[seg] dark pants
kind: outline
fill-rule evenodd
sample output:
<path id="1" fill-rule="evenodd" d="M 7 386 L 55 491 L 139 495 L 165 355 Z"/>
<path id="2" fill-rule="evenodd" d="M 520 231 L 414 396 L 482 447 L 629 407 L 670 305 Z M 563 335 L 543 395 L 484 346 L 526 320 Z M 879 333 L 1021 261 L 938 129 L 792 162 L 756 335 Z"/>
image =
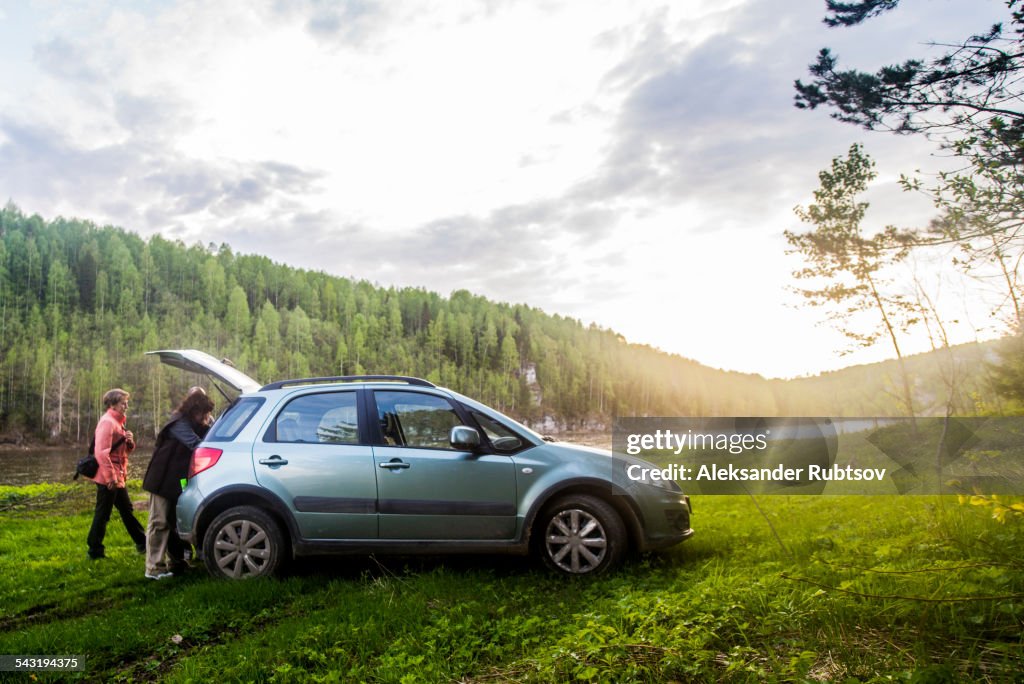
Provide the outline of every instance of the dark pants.
<path id="1" fill-rule="evenodd" d="M 185 555 L 186 547 L 191 553 L 191 547 L 187 547 L 184 541 L 180 539 L 175 530 L 173 528 L 168 539 L 168 558 L 170 559 L 169 568 L 172 572 L 177 572 L 186 568 Z"/>
<path id="2" fill-rule="evenodd" d="M 171 517 L 171 533 L 168 540 L 168 548 L 167 553 L 170 560 L 169 569 L 175 572 L 181 571 L 188 567 L 185 557 L 188 552 L 190 559 L 195 557 L 193 547 L 180 538 L 177 533 L 174 518 L 177 502 L 177 497 L 170 502 L 169 508 Z"/>
<path id="3" fill-rule="evenodd" d="M 137 547 L 145 548 L 146 538 L 145 530 L 139 521 L 135 518 L 131 501 L 126 489 L 122 488 L 109 489 L 104 485 L 97 485 L 97 495 L 94 516 L 87 540 L 89 555 L 94 558 L 104 556 L 105 548 L 103 543 L 107 526 L 113 507 L 117 509 L 128 533 Z"/>

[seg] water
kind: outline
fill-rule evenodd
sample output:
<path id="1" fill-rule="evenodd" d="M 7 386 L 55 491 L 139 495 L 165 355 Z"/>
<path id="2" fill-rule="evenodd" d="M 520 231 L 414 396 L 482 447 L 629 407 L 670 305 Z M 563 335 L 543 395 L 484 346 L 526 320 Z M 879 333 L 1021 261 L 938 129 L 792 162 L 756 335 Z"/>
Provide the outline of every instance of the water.
<path id="1" fill-rule="evenodd" d="M 29 449 L 0 449 L 0 485 L 22 485 L 52 482 L 71 483 L 77 460 L 86 454 L 86 448 L 51 448 L 42 447 Z M 610 450 L 612 446 L 611 433 L 576 432 L 559 434 L 556 438 L 573 443 L 597 447 Z M 144 475 L 151 456 L 152 448 L 144 445 L 135 451 L 129 458 L 129 479 L 141 479 Z M 78 482 L 89 482 L 80 477 Z"/>
<path id="2" fill-rule="evenodd" d="M 558 440 L 582 446 L 588 446 L 612 451 L 613 445 L 612 433 L 608 432 L 580 432 L 570 432 L 556 433 L 552 435 Z"/>
<path id="3" fill-rule="evenodd" d="M 0 484 L 9 485 L 22 485 L 52 482 L 65 483 L 72 483 L 76 462 L 86 454 L 86 449 L 52 448 L 23 449 L 0 451 Z M 149 450 L 141 449 L 132 454 L 129 459 L 129 479 L 141 479 L 145 473 L 150 457 Z M 80 477 L 79 482 L 90 482 Z"/>

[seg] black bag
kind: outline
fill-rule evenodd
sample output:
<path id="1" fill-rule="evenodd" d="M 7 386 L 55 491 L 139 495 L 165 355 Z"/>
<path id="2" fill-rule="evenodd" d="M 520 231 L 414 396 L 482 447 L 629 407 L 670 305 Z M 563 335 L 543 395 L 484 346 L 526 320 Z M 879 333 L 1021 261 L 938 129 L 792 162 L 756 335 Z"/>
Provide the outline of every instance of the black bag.
<path id="1" fill-rule="evenodd" d="M 95 455 L 95 436 L 93 436 L 86 456 L 78 460 L 73 479 L 77 480 L 80 475 L 90 479 L 95 477 L 99 469 L 99 465 Z M 111 445 L 111 452 L 126 440 L 123 437 Z"/>

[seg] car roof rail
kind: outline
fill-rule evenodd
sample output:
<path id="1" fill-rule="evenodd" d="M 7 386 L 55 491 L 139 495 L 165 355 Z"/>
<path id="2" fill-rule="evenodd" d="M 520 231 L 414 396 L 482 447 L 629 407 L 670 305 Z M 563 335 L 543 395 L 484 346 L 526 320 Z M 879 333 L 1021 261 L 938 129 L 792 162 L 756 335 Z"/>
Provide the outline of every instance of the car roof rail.
<path id="1" fill-rule="evenodd" d="M 374 381 L 402 383 L 418 386 L 436 388 L 434 384 L 426 380 L 415 377 L 395 375 L 354 375 L 352 376 L 337 376 L 302 378 L 279 381 L 268 384 L 260 388 L 260 391 L 279 389 L 287 386 L 337 382 L 370 382 Z"/>

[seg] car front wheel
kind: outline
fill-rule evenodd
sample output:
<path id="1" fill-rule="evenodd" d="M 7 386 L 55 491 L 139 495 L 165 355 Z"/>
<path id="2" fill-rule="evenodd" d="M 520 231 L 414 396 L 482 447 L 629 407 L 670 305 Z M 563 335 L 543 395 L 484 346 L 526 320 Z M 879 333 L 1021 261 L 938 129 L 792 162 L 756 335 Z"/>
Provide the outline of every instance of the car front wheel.
<path id="1" fill-rule="evenodd" d="M 621 517 L 611 505 L 594 496 L 582 494 L 562 497 L 547 507 L 539 518 L 535 538 L 535 551 L 549 568 L 561 573 L 574 576 L 596 575 L 606 571 L 620 562 L 626 550 L 627 534 Z"/>
<path id="2" fill-rule="evenodd" d="M 250 506 L 240 506 L 223 511 L 208 528 L 204 538 L 204 557 L 206 565 L 212 575 L 232 579 L 246 579 L 272 575 L 282 564 L 284 549 L 284 538 L 277 522 L 261 509 Z"/>

